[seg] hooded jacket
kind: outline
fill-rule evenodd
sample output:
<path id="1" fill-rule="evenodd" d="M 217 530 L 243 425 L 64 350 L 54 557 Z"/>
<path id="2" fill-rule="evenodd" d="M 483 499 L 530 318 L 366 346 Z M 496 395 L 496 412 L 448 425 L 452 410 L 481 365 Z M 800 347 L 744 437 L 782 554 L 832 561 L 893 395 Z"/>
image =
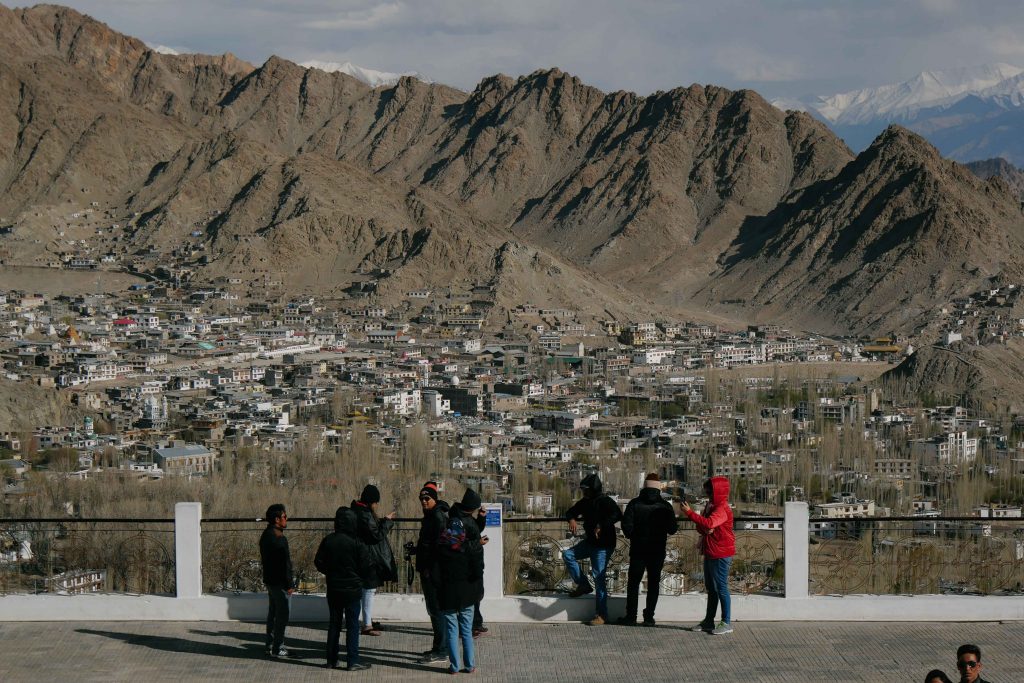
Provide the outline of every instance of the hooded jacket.
<path id="1" fill-rule="evenodd" d="M 436 571 L 431 577 L 437 587 L 439 604 L 442 610 L 459 610 L 472 606 L 483 598 L 483 574 L 484 562 L 479 527 L 471 515 L 471 511 L 464 510 L 461 505 L 455 505 L 448 514 L 452 517 L 461 517 L 465 534 L 464 542 L 456 549 L 451 548 L 442 543 L 436 549 Z"/>
<path id="2" fill-rule="evenodd" d="M 318 570 L 326 576 L 327 592 L 332 593 L 341 593 L 344 601 L 349 602 L 358 598 L 363 588 L 370 577 L 370 556 L 366 546 L 357 536 L 357 522 L 356 515 L 352 510 L 343 507 L 337 511 L 334 524 L 335 531 L 323 539 L 314 558 L 314 564 Z"/>
<path id="3" fill-rule="evenodd" d="M 733 514 L 728 502 L 730 487 L 729 480 L 724 477 L 712 477 L 710 480 L 712 488 L 712 495 L 702 514 L 698 514 L 691 509 L 686 512 L 689 519 L 695 523 L 701 536 L 701 552 L 709 559 L 722 559 L 735 555 L 735 537 L 733 529 Z"/>
<path id="4" fill-rule="evenodd" d="M 445 501 L 438 500 L 434 508 L 424 513 L 421 523 L 416 549 L 416 570 L 422 574 L 429 573 L 435 563 L 438 540 L 447 523 L 447 518 L 450 507 Z"/>
<path id="5" fill-rule="evenodd" d="M 627 504 L 621 524 L 624 535 L 631 540 L 630 553 L 665 553 L 667 536 L 674 534 L 679 529 L 675 512 L 670 503 L 663 499 L 660 490 L 656 488 L 644 487 L 639 495 Z"/>
<path id="6" fill-rule="evenodd" d="M 590 497 L 584 496 L 565 512 L 566 521 L 582 517 L 584 530 L 586 539 L 597 547 L 612 550 L 616 547 L 616 535 L 614 526 L 622 517 L 621 511 L 617 504 L 608 496 L 603 494 L 603 486 L 597 474 L 590 474 L 581 481 L 581 488 L 587 488 L 593 491 L 594 495 Z"/>
<path id="7" fill-rule="evenodd" d="M 357 537 L 366 544 L 370 557 L 370 577 L 367 583 L 366 588 L 377 588 L 384 583 L 390 581 L 398 581 L 397 567 L 392 548 L 388 539 L 388 535 L 394 524 L 389 518 L 377 518 L 370 507 L 364 503 L 354 500 L 351 504 L 351 508 L 356 516 Z"/>

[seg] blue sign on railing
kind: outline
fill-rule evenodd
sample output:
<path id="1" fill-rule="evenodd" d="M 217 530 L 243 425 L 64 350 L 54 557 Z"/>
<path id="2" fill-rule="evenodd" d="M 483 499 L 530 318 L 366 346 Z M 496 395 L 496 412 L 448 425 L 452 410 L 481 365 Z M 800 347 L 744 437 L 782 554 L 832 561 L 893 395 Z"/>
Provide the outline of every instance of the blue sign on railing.
<path id="1" fill-rule="evenodd" d="M 485 527 L 497 527 L 501 526 L 501 506 L 496 506 L 492 507 L 487 507 L 486 516 Z"/>

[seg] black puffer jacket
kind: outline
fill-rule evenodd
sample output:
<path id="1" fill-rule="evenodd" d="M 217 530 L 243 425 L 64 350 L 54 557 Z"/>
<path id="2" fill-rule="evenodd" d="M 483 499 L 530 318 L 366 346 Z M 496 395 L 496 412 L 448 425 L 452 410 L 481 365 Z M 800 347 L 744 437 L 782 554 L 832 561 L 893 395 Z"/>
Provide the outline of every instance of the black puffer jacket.
<path id="1" fill-rule="evenodd" d="M 428 575 L 436 560 L 437 544 L 441 533 L 445 527 L 450 508 L 448 503 L 439 500 L 432 510 L 424 513 L 421 523 L 416 550 L 416 570 L 422 575 Z"/>
<path id="2" fill-rule="evenodd" d="M 437 550 L 437 570 L 431 578 L 437 587 L 440 606 L 442 610 L 460 610 L 474 605 L 483 598 L 483 549 L 480 543 L 480 533 L 478 525 L 468 512 L 462 510 L 457 504 L 448 514 L 462 519 L 466 536 L 464 542 L 456 551 L 441 543 Z"/>
<path id="3" fill-rule="evenodd" d="M 387 535 L 395 524 L 388 518 L 377 518 L 370 507 L 359 501 L 353 500 L 350 506 L 357 518 L 357 536 L 366 544 L 370 557 L 370 577 L 365 588 L 376 588 L 389 581 L 397 581 L 398 577 L 396 561 Z"/>
<path id="4" fill-rule="evenodd" d="M 566 511 L 565 518 L 571 520 L 582 518 L 584 531 L 587 539 L 598 547 L 613 550 L 616 545 L 616 535 L 614 525 L 622 518 L 622 512 L 614 500 L 602 493 L 603 489 L 600 479 L 594 474 L 586 476 L 580 486 L 592 490 L 592 496 L 582 498 Z"/>
<path id="5" fill-rule="evenodd" d="M 349 602 L 359 597 L 369 578 L 370 557 L 366 545 L 356 537 L 357 522 L 355 513 L 347 508 L 339 508 L 335 517 L 335 532 L 325 537 L 322 541 L 315 556 L 314 564 L 321 573 L 325 574 L 328 593 L 342 593 L 343 599 Z"/>
<path id="6" fill-rule="evenodd" d="M 639 495 L 628 503 L 621 524 L 624 535 L 631 540 L 630 553 L 665 552 L 667 536 L 676 533 L 678 526 L 676 515 L 670 503 L 663 499 L 659 489 L 647 487 L 642 489 Z"/>

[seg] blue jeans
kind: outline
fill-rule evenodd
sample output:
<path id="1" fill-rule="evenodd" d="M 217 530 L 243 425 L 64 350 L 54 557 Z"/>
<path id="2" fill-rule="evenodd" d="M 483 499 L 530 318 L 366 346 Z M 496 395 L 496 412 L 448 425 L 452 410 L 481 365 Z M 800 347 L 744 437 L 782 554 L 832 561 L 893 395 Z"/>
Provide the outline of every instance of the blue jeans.
<path id="1" fill-rule="evenodd" d="M 597 614 L 607 620 L 608 618 L 606 576 L 607 564 L 610 553 L 609 549 L 597 546 L 586 538 L 567 550 L 563 554 L 564 561 L 571 578 L 578 585 L 587 585 L 586 579 L 582 575 L 578 562 L 578 558 L 583 557 L 589 558 L 591 565 L 591 571 L 594 581 Z"/>
<path id="2" fill-rule="evenodd" d="M 459 671 L 459 643 L 461 638 L 463 659 L 461 670 L 471 670 L 475 668 L 474 647 L 472 632 L 472 625 L 474 613 L 473 605 L 459 610 L 448 610 L 441 613 L 443 618 L 446 632 L 450 671 Z"/>
<path id="3" fill-rule="evenodd" d="M 719 603 L 721 604 L 722 622 L 731 623 L 731 600 L 728 582 L 730 569 L 733 557 L 718 559 L 704 558 L 704 579 L 707 592 L 707 610 L 703 625 L 713 627 L 715 623 L 715 616 Z"/>
<path id="4" fill-rule="evenodd" d="M 344 621 L 346 633 L 346 644 L 347 664 L 351 666 L 359 663 L 360 611 L 360 597 L 358 592 L 337 592 L 327 591 L 327 600 L 330 618 L 327 639 L 327 653 L 326 657 L 329 667 L 337 664 L 339 657 L 340 632 Z"/>

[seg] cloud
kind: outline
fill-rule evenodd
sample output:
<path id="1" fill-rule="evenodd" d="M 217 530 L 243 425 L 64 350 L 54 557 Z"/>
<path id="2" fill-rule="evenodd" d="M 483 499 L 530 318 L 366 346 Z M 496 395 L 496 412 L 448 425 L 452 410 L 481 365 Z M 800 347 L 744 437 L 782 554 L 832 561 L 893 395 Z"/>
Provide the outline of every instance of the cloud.
<path id="1" fill-rule="evenodd" d="M 313 20 L 304 23 L 303 26 L 314 29 L 337 30 L 366 30 L 376 28 L 388 22 L 398 16 L 402 9 L 398 3 L 388 3 L 367 8 L 342 11 L 333 17 Z"/>
<path id="2" fill-rule="evenodd" d="M 1024 19 L 1019 0 L 986 0 L 983 12 L 974 0 L 940 0 L 828 2 L 817 0 L 549 0 L 129 0 L 61 0 L 125 33 L 149 38 L 154 45 L 189 46 L 191 51 L 215 54 L 230 51 L 251 62 L 261 63 L 273 53 L 299 62 L 317 58 L 391 72 L 417 71 L 457 87 L 470 90 L 481 78 L 499 72 L 515 75 L 555 65 L 605 90 L 624 89 L 644 93 L 698 82 L 757 89 L 768 97 L 831 93 L 906 79 L 921 71 L 1006 61 L 1024 66 Z"/>

